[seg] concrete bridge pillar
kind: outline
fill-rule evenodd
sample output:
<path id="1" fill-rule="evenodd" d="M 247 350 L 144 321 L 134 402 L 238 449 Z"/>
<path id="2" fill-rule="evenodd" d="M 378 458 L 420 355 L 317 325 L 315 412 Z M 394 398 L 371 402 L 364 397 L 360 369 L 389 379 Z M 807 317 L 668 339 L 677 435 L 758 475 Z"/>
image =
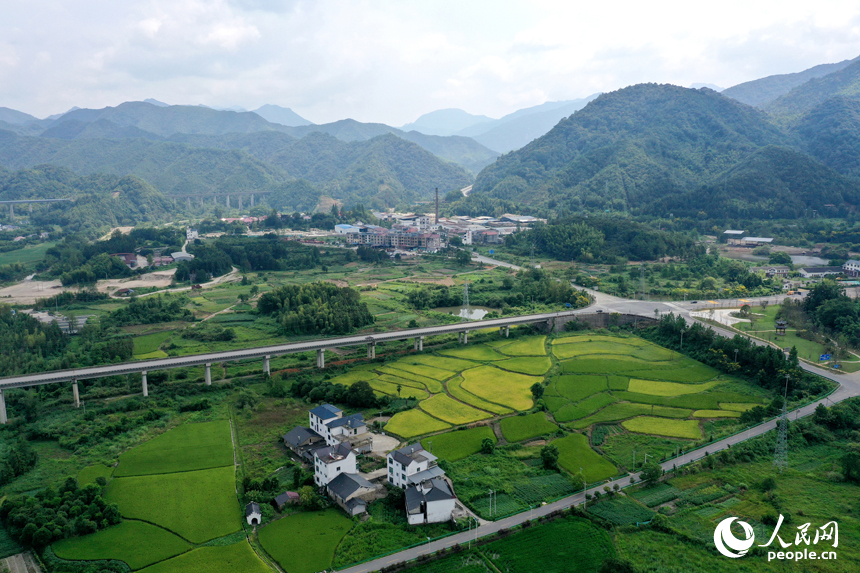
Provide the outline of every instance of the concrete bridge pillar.
<path id="1" fill-rule="evenodd" d="M 250 197 L 250 206 L 253 207 L 254 207 L 255 199 L 254 194 L 251 194 Z"/>
<path id="2" fill-rule="evenodd" d="M 326 368 L 325 367 L 325 353 L 324 349 L 319 349 L 317 352 L 317 366 L 322 369 Z"/>
<path id="3" fill-rule="evenodd" d="M 376 349 L 376 345 L 375 343 L 371 343 L 367 345 L 367 358 L 371 359 L 375 359 Z"/>
<path id="4" fill-rule="evenodd" d="M 209 363 L 205 364 L 205 383 L 207 386 L 211 386 L 211 365 L 212 364 Z"/>
<path id="5" fill-rule="evenodd" d="M 425 337 L 424 336 L 420 336 L 418 340 L 418 349 L 419 351 L 423 351 L 423 345 Z"/>
<path id="6" fill-rule="evenodd" d="M 32 213 L 33 209 L 33 204 L 31 203 L 29 203 L 28 206 L 29 213 Z"/>
<path id="7" fill-rule="evenodd" d="M 200 201 L 200 207 L 202 208 L 204 205 L 204 198 L 202 195 L 199 197 Z"/>
<path id="8" fill-rule="evenodd" d="M 14 208 L 13 204 L 10 203 L 9 205 L 10 213 L 10 219 L 14 220 Z"/>
<path id="9" fill-rule="evenodd" d="M 270 369 L 270 356 L 266 355 L 264 358 L 263 365 L 264 374 L 269 375 L 271 374 Z"/>
<path id="10" fill-rule="evenodd" d="M 546 324 L 547 328 L 547 333 L 552 333 L 554 329 L 554 319 L 550 318 L 549 320 L 548 318 Z"/>
<path id="11" fill-rule="evenodd" d="M 230 208 L 230 197 L 229 193 L 226 197 L 226 207 L 229 208 Z"/>
<path id="12" fill-rule="evenodd" d="M 191 197 L 189 196 L 190 197 L 186 197 L 187 203 L 187 208 L 190 209 L 191 207 Z"/>
<path id="13" fill-rule="evenodd" d="M 238 195 L 237 197 L 238 205 L 238 209 L 241 210 L 242 210 L 243 206 L 242 203 L 242 195 Z"/>
<path id="14" fill-rule="evenodd" d="M 148 397 L 148 390 L 147 373 L 148 372 L 144 371 L 141 373 L 142 379 L 142 391 L 143 397 Z"/>
<path id="15" fill-rule="evenodd" d="M 467 344 L 468 342 L 468 331 L 464 331 L 463 336 L 463 344 Z"/>
<path id="16" fill-rule="evenodd" d="M 0 389 L 0 424 L 6 424 L 8 420 L 7 419 L 7 414 L 5 402 L 5 398 L 2 389 Z"/>
<path id="17" fill-rule="evenodd" d="M 510 326 L 506 326 L 505 329 L 505 337 L 508 338 L 510 333 Z"/>
<path id="18" fill-rule="evenodd" d="M 76 379 L 73 383 L 73 399 L 75 408 L 80 408 L 80 398 L 79 393 L 78 382 Z"/>

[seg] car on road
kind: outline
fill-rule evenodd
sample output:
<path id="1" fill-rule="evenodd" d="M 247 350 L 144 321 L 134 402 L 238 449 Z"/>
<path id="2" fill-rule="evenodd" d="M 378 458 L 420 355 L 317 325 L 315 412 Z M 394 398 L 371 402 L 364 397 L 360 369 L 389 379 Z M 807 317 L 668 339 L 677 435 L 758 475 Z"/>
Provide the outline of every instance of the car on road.
<path id="1" fill-rule="evenodd" d="M 696 304 L 699 302 L 697 301 L 691 301 L 691 304 Z"/>
<path id="2" fill-rule="evenodd" d="M 602 313 L 605 311 L 602 309 L 598 309 L 597 308 L 596 313 Z"/>

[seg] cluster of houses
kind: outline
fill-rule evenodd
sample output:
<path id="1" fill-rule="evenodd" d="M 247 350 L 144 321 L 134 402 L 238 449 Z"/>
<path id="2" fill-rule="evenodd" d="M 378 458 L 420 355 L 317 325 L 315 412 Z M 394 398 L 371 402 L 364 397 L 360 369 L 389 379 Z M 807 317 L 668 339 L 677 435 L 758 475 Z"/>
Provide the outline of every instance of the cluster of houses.
<path id="1" fill-rule="evenodd" d="M 363 475 L 358 471 L 358 455 L 372 452 L 373 437 L 360 413 L 347 416 L 337 407 L 325 403 L 309 411 L 309 426 L 295 428 L 283 436 L 284 444 L 304 462 L 313 466 L 315 484 L 349 515 L 354 516 L 365 513 L 368 504 L 387 495 L 382 481 L 404 490 L 408 524 L 414 525 L 450 521 L 457 502 L 453 489 L 444 472 L 437 464 L 437 458 L 417 443 L 387 453 L 387 469 Z M 249 504 L 245 517 L 252 523 L 248 512 L 252 509 Z"/>

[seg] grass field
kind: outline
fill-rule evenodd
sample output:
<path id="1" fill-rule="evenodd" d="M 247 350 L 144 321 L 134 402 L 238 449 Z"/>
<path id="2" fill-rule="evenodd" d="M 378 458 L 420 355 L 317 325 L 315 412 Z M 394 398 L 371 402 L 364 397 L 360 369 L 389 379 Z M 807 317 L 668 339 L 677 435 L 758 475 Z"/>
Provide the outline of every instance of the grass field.
<path id="1" fill-rule="evenodd" d="M 693 412 L 693 417 L 698 418 L 739 418 L 742 412 L 729 410 L 697 410 Z"/>
<path id="2" fill-rule="evenodd" d="M 147 475 L 112 479 L 106 490 L 106 501 L 117 504 L 122 515 L 129 518 L 147 521 L 161 526 L 194 543 L 201 543 L 240 530 L 240 512 L 235 493 L 234 467 L 229 467 L 155 475 Z"/>
<path id="3" fill-rule="evenodd" d="M 482 552 L 490 558 L 497 570 L 509 573 L 596 573 L 604 560 L 615 555 L 615 550 L 608 532 L 598 528 L 587 520 L 579 518 L 563 518 L 538 527 L 532 527 L 505 538 L 490 543 L 482 548 Z"/>
<path id="4" fill-rule="evenodd" d="M 215 421 L 217 422 L 188 423 L 171 430 L 121 455 L 119 465 L 114 473 L 115 477 L 147 475 L 196 470 L 227 466 L 233 465 L 233 455 L 229 421 Z"/>
<path id="5" fill-rule="evenodd" d="M 52 546 L 55 554 L 62 559 L 75 560 L 89 560 L 116 559 L 126 562 L 134 571 L 188 551 L 192 546 L 177 536 L 159 527 L 139 521 L 126 520 L 119 524 L 90 535 L 60 540 Z"/>
<path id="6" fill-rule="evenodd" d="M 461 385 L 463 389 L 484 399 L 497 403 L 515 410 L 527 410 L 533 406 L 533 400 L 530 389 L 531 385 L 542 380 L 538 378 L 515 373 L 503 372 L 490 366 L 482 366 L 462 372 L 464 381 Z"/>
<path id="7" fill-rule="evenodd" d="M 292 514 L 259 529 L 259 540 L 265 550 L 289 573 L 313 573 L 329 569 L 333 562 L 335 551 L 341 540 L 354 524 L 338 509 L 331 509 L 321 512 L 303 512 Z"/>
<path id="8" fill-rule="evenodd" d="M 549 371 L 552 365 L 551 359 L 547 357 L 518 357 L 494 363 L 494 366 L 502 369 L 530 375 L 542 375 Z"/>
<path id="9" fill-rule="evenodd" d="M 500 348 L 499 351 L 504 354 L 510 356 L 546 356 L 546 336 L 530 336 L 522 338 Z"/>
<path id="10" fill-rule="evenodd" d="M 158 350 L 163 342 L 164 342 L 175 332 L 169 331 L 164 331 L 137 337 L 133 339 L 134 348 L 133 353 L 135 356 L 154 352 Z"/>
<path id="11" fill-rule="evenodd" d="M 96 478 L 101 477 L 110 478 L 115 468 L 100 464 L 89 466 L 79 471 L 77 475 L 77 480 L 81 486 L 92 483 L 95 483 Z"/>
<path id="12" fill-rule="evenodd" d="M 500 425 L 503 435 L 508 442 L 518 442 L 557 431 L 559 427 L 548 420 L 543 412 L 536 413 L 523 416 L 516 416 L 505 418 L 500 421 Z"/>
<path id="13" fill-rule="evenodd" d="M 565 437 L 550 442 L 558 448 L 559 454 L 558 462 L 560 466 L 575 476 L 579 475 L 580 467 L 587 482 L 594 482 L 614 476 L 618 473 L 617 468 L 609 461 L 590 448 L 587 437 L 582 434 L 571 434 Z"/>
<path id="14" fill-rule="evenodd" d="M 142 570 L 142 573 L 270 573 L 270 569 L 260 560 L 247 542 L 243 541 L 232 545 L 222 546 L 201 547 L 172 559 L 158 563 Z"/>
<path id="15" fill-rule="evenodd" d="M 480 409 L 488 411 L 497 414 L 507 414 L 513 412 L 511 409 L 488 401 L 478 397 L 462 388 L 462 384 L 463 380 L 461 375 L 450 380 L 446 383 L 449 394 L 457 399 L 472 405 Z"/>
<path id="16" fill-rule="evenodd" d="M 643 416 L 623 421 L 622 426 L 632 432 L 662 436 L 692 439 L 701 439 L 702 435 L 698 420 L 675 420 L 655 417 Z"/>
<path id="17" fill-rule="evenodd" d="M 686 384 L 671 382 L 665 382 L 650 380 L 644 380 L 631 378 L 628 387 L 629 392 L 660 396 L 677 396 L 701 393 L 717 385 L 717 381 L 708 382 L 700 384 Z"/>
<path id="18" fill-rule="evenodd" d="M 497 352 L 487 345 L 481 344 L 477 345 L 468 345 L 464 347 L 440 351 L 439 354 L 459 358 L 481 362 L 503 360 L 507 359 L 508 357 Z"/>
<path id="19" fill-rule="evenodd" d="M 24 265 L 37 262 L 43 259 L 47 250 L 57 244 L 54 242 L 45 242 L 32 245 L 27 245 L 20 249 L 3 253 L 0 253 L 0 265 L 7 265 L 17 263 Z"/>
<path id="20" fill-rule="evenodd" d="M 480 426 L 475 428 L 454 431 L 426 438 L 420 442 L 429 451 L 440 458 L 450 461 L 455 461 L 480 452 L 483 439 L 490 438 L 495 445 L 497 440 L 491 426 Z"/>
<path id="21" fill-rule="evenodd" d="M 407 439 L 432 432 L 444 430 L 451 427 L 451 425 L 436 419 L 432 417 L 420 410 L 412 409 L 395 414 L 385 426 L 385 430 L 392 433 Z"/>
<path id="22" fill-rule="evenodd" d="M 420 408 L 429 414 L 437 418 L 441 419 L 454 425 L 466 424 L 491 417 L 491 414 L 476 409 L 457 401 L 445 394 L 437 394 L 420 403 Z"/>
<path id="23" fill-rule="evenodd" d="M 607 380 L 605 376 L 585 375 L 563 375 L 554 379 L 547 390 L 548 393 L 554 393 L 572 402 L 577 402 L 599 392 L 607 390 Z"/>

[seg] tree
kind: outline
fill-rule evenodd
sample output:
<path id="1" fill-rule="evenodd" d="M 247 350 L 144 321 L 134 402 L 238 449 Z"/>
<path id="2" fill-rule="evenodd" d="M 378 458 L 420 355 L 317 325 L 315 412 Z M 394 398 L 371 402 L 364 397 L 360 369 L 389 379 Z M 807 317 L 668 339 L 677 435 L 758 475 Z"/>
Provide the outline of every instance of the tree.
<path id="1" fill-rule="evenodd" d="M 314 490 L 313 486 L 304 486 L 298 490 L 300 501 L 303 507 L 307 510 L 313 511 L 322 508 L 323 503 L 319 495 Z"/>
<path id="2" fill-rule="evenodd" d="M 459 247 L 463 246 L 463 242 L 461 237 L 457 236 L 453 236 L 448 239 L 448 242 L 449 246 L 455 247 Z"/>
<path id="3" fill-rule="evenodd" d="M 543 396 L 545 389 L 541 383 L 537 382 L 532 385 L 530 389 L 535 401 L 539 400 Z"/>
<path id="4" fill-rule="evenodd" d="M 641 480 L 650 483 L 656 482 L 663 474 L 663 469 L 657 462 L 649 462 L 643 465 L 640 475 Z"/>
<path id="5" fill-rule="evenodd" d="M 402 385 L 400 384 L 398 384 L 396 389 L 397 391 L 398 397 L 400 397 L 402 388 Z"/>
<path id="6" fill-rule="evenodd" d="M 617 558 L 609 558 L 604 560 L 597 573 L 637 573 L 636 570 L 629 561 Z"/>
<path id="7" fill-rule="evenodd" d="M 455 259 L 458 264 L 463 265 L 468 265 L 471 260 L 471 256 L 467 251 L 463 250 L 458 250 Z"/>
<path id="8" fill-rule="evenodd" d="M 786 253 L 781 251 L 772 253 L 769 258 L 769 263 L 773 265 L 791 265 L 792 261 L 791 257 Z"/>
<path id="9" fill-rule="evenodd" d="M 547 469 L 558 469 L 558 460 L 559 454 L 557 448 L 552 445 L 546 445 L 541 450 L 540 454 L 543 466 Z"/>
<path id="10" fill-rule="evenodd" d="M 259 288 L 257 285 L 253 285 L 250 290 L 250 294 L 252 297 L 256 296 L 259 292 Z"/>
<path id="11" fill-rule="evenodd" d="M 769 303 L 767 300 L 763 300 L 760 302 L 760 306 L 762 310 L 762 311 L 766 311 L 767 308 Z"/>
<path id="12" fill-rule="evenodd" d="M 243 303 L 247 302 L 248 298 L 249 300 L 249 295 L 246 293 L 240 293 L 238 296 L 239 301 Z"/>
<path id="13" fill-rule="evenodd" d="M 484 438 L 481 445 L 481 453 L 488 454 L 492 454 L 495 448 L 495 444 L 491 438 Z"/>
<path id="14" fill-rule="evenodd" d="M 851 443 L 846 446 L 846 450 L 841 459 L 843 476 L 849 481 L 860 482 L 860 443 Z"/>
<path id="15" fill-rule="evenodd" d="M 293 468 L 293 488 L 298 490 L 302 482 L 303 472 L 301 466 L 297 466 Z"/>

